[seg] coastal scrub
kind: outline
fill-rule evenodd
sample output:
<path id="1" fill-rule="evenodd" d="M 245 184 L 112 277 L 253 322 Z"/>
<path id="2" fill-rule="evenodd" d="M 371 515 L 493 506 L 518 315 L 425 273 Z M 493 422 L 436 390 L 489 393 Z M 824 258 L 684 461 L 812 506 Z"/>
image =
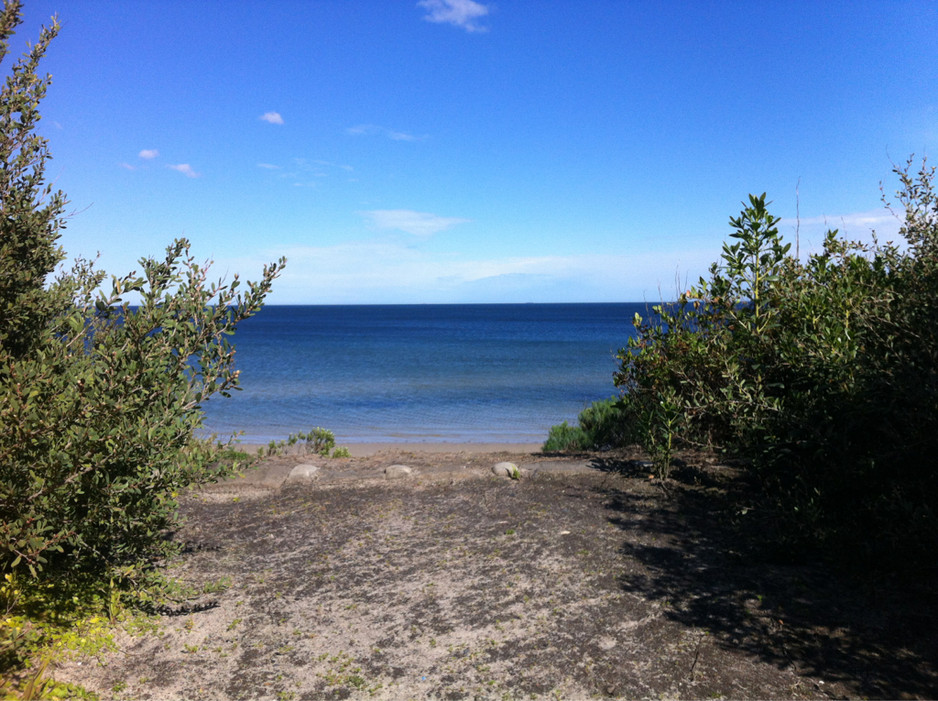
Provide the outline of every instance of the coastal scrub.
<path id="1" fill-rule="evenodd" d="M 739 216 L 730 219 L 732 241 L 723 245 L 722 259 L 711 267 L 710 276 L 680 295 L 676 303 L 656 306 L 646 318 L 636 317 L 637 336 L 618 355 L 620 366 L 614 382 L 624 390 L 627 417 L 664 477 L 677 446 L 716 449 L 748 466 L 777 522 L 780 537 L 793 551 L 810 545 L 880 564 L 932 563 L 938 541 L 938 323 L 935 300 L 938 295 L 938 197 L 934 189 L 934 169 L 923 164 L 916 174 L 910 162 L 896 169 L 903 246 L 875 241 L 869 245 L 842 239 L 836 231 L 828 231 L 821 250 L 802 260 L 790 254 L 790 244 L 783 242 L 765 196 L 750 196 Z"/>
<path id="2" fill-rule="evenodd" d="M 0 97 L 0 574 L 7 583 L 0 599 L 0 668 L 22 663 L 23 631 L 45 630 L 39 625 L 4 625 L 25 613 L 37 619 L 68 621 L 51 593 L 68 591 L 76 605 L 128 596 L 143 597 L 155 563 L 177 549 L 166 533 L 176 526 L 179 491 L 221 477 L 233 468 L 230 462 L 218 461 L 219 444 L 194 438 L 202 422 L 202 404 L 213 395 L 226 395 L 238 385 L 229 338 L 240 321 L 258 312 L 285 260 L 266 266 L 260 281 L 242 284 L 236 275 L 229 281 L 209 282 L 208 267 L 192 258 L 187 240 L 177 240 L 168 247 L 164 258 L 140 258 L 140 272 L 109 278 L 90 261 L 77 260 L 69 270 L 58 268 L 66 255 L 58 243 L 65 221 L 66 196 L 45 181 L 48 142 L 36 133 L 40 103 L 52 78 L 38 73 L 41 60 L 60 28 L 55 18 L 7 75 Z M 21 20 L 21 2 L 8 0 L 0 13 L 0 60 L 6 59 L 10 39 Z"/>

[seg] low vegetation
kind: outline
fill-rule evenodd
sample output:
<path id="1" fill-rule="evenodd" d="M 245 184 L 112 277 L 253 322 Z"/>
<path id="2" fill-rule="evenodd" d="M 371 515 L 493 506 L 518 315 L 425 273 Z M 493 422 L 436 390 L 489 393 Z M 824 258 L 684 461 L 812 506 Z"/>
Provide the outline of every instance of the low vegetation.
<path id="1" fill-rule="evenodd" d="M 828 233 L 821 251 L 802 262 L 789 255 L 763 197 L 750 197 L 750 205 L 732 222 L 734 242 L 724 245 L 721 264 L 670 307 L 659 307 L 655 316 L 638 324 L 638 337 L 620 357 L 621 369 L 615 380 L 632 395 L 644 437 L 661 470 L 666 470 L 673 442 L 718 449 L 745 460 L 784 521 L 786 537 L 809 541 L 862 541 L 895 549 L 918 548 L 935 535 L 936 476 L 934 468 L 938 436 L 935 294 L 938 289 L 938 218 L 932 186 L 933 171 L 923 166 L 915 175 L 908 166 L 896 170 L 903 188 L 897 193 L 904 212 L 904 249 L 891 244 L 866 246 Z"/>
<path id="2" fill-rule="evenodd" d="M 320 427 L 316 427 L 307 433 L 299 432 L 295 434 L 290 434 L 286 440 L 272 441 L 267 445 L 258 449 L 258 456 L 261 457 L 277 455 L 281 455 L 289 448 L 293 446 L 299 446 L 307 453 L 312 453 L 322 457 L 341 458 L 350 456 L 350 452 L 346 446 L 336 446 L 334 432 Z"/>
<path id="3" fill-rule="evenodd" d="M 572 426 L 565 421 L 552 427 L 542 449 L 545 452 L 596 451 L 638 442 L 638 436 L 633 432 L 634 425 L 627 413 L 628 409 L 623 399 L 615 397 L 594 402 L 579 413 L 576 425 Z"/>
<path id="4" fill-rule="evenodd" d="M 53 650 L 68 634 L 53 640 L 55 631 L 74 631 L 114 617 L 124 601 L 145 601 L 160 578 L 153 564 L 173 555 L 177 545 L 165 535 L 177 525 L 177 497 L 182 489 L 230 474 L 238 464 L 219 458 L 219 443 L 195 438 L 203 419 L 202 404 L 214 395 L 227 395 L 239 384 L 228 339 L 239 322 L 258 311 L 285 261 L 266 266 L 260 282 L 209 282 L 208 267 L 195 261 L 185 240 L 173 242 L 162 259 L 141 258 L 139 272 L 109 278 L 91 262 L 79 260 L 68 270 L 59 269 L 66 255 L 58 243 L 65 221 L 66 197 L 44 181 L 44 168 L 49 155 L 46 141 L 36 133 L 40 104 L 51 78 L 38 74 L 39 63 L 59 29 L 56 20 L 12 67 L 0 94 L 0 575 L 0 679 L 21 668 L 40 650 Z M 10 39 L 21 20 L 21 2 L 7 0 L 0 14 L 0 60 L 7 58 Z M 19 686 L 26 697 L 36 692 L 41 667 Z"/>
<path id="5" fill-rule="evenodd" d="M 620 353 L 615 383 L 623 392 L 618 399 L 597 403 L 582 413 L 579 427 L 563 425 L 553 428 L 544 450 L 600 448 L 608 443 L 639 442 L 650 452 L 660 477 L 667 477 L 676 448 L 716 450 L 746 466 L 778 522 L 779 539 L 793 548 L 814 545 L 888 562 L 918 562 L 938 545 L 938 303 L 938 196 L 934 188 L 934 169 L 923 164 L 916 172 L 911 161 L 894 170 L 900 182 L 896 204 L 885 202 L 901 219 L 902 244 L 853 242 L 829 230 L 820 251 L 800 261 L 778 234 L 778 219 L 769 213 L 765 195 L 750 197 L 739 216 L 729 219 L 733 231 L 709 277 L 679 296 L 677 302 L 655 306 L 645 318 L 635 316 L 636 335 Z"/>

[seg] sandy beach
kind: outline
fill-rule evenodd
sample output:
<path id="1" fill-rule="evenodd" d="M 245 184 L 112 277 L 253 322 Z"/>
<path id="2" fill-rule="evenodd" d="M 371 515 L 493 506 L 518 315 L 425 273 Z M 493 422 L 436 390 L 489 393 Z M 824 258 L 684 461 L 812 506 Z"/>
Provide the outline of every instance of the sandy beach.
<path id="1" fill-rule="evenodd" d="M 781 561 L 769 547 L 759 518 L 741 521 L 733 507 L 744 487 L 737 472 L 709 456 L 686 455 L 668 485 L 649 478 L 646 458 L 636 451 L 569 456 L 544 455 L 528 446 L 479 444 L 353 445 L 353 457 L 331 460 L 300 454 L 269 458 L 244 476 L 188 495 L 183 504 L 185 553 L 168 571 L 205 592 L 160 606 L 148 628 L 132 628 L 118 635 L 119 649 L 59 665 L 54 678 L 77 683 L 107 699 L 194 699 L 619 698 L 925 698 L 938 690 L 938 643 L 934 634 L 935 590 L 925 583 L 852 581 L 816 563 Z M 519 480 L 494 475 L 494 465 L 514 461 L 522 472 Z"/>
<path id="2" fill-rule="evenodd" d="M 541 444 L 537 443 L 464 442 L 458 443 L 450 443 L 426 441 L 427 442 L 370 442 L 346 444 L 341 444 L 349 450 L 352 457 L 368 457 L 380 453 L 419 453 L 434 454 L 461 453 L 474 454 L 497 453 L 513 453 L 524 454 L 537 453 L 541 448 Z M 255 454 L 258 449 L 266 448 L 265 445 L 254 443 L 239 443 L 235 444 L 249 454 Z"/>

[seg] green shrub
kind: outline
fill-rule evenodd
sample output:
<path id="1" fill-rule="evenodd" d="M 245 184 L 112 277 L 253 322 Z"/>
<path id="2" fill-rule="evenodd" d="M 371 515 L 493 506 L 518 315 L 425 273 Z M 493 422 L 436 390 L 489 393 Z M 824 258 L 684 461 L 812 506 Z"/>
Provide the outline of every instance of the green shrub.
<path id="1" fill-rule="evenodd" d="M 186 240 L 174 241 L 162 259 L 141 259 L 140 273 L 110 278 L 81 259 L 53 279 L 54 271 L 66 255 L 58 245 L 66 199 L 43 180 L 48 144 L 35 133 L 41 100 L 51 79 L 38 75 L 38 65 L 59 28 L 55 20 L 6 77 L 0 96 L 0 576 L 0 678 L 38 656 L 42 658 L 22 689 L 23 698 L 52 689 L 43 672 L 63 645 L 106 640 L 98 631 L 119 613 L 123 596 L 142 604 L 159 595 L 157 563 L 178 548 L 167 536 L 177 525 L 177 496 L 182 489 L 236 472 L 239 458 L 214 441 L 194 438 L 203 418 L 202 403 L 237 388 L 238 373 L 232 369 L 233 350 L 226 340 L 241 320 L 257 312 L 284 262 L 266 267 L 259 283 L 209 283 L 206 267 L 193 260 Z M 21 3 L 8 0 L 0 11 L 0 61 L 6 58 L 9 40 L 21 19 Z M 0 683 L 7 694 L 18 691 Z"/>
<path id="2" fill-rule="evenodd" d="M 561 424 L 552 426 L 549 431 L 548 437 L 542 447 L 542 452 L 562 452 L 587 450 L 587 440 L 585 432 L 578 426 L 570 426 L 565 420 Z"/>
<path id="3" fill-rule="evenodd" d="M 898 196 L 904 210 L 906 250 L 889 244 L 867 246 L 841 239 L 834 230 L 826 235 L 822 251 L 802 262 L 790 256 L 763 196 L 752 196 L 739 216 L 730 220 L 733 242 L 724 245 L 720 263 L 673 304 L 656 306 L 648 319 L 636 318 L 637 337 L 620 354 L 616 384 L 627 393 L 641 439 L 662 474 L 666 474 L 675 445 L 715 448 L 747 462 L 782 520 L 786 537 L 811 542 L 856 542 L 894 552 L 936 542 L 938 403 L 938 216 L 932 168 L 910 173 L 911 163 L 895 170 L 902 184 Z"/>
<path id="4" fill-rule="evenodd" d="M 141 259 L 141 273 L 115 277 L 103 288 L 105 274 L 82 260 L 53 280 L 52 273 L 65 254 L 57 245 L 66 198 L 43 182 L 47 143 L 33 132 L 39 118 L 38 105 L 50 80 L 37 75 L 38 64 L 58 28 L 54 23 L 13 69 L 4 86 L 0 108 L 0 406 L 0 572 L 46 580 L 77 572 L 95 573 L 102 581 L 139 578 L 148 565 L 173 549 L 165 534 L 176 525 L 177 495 L 184 487 L 216 479 L 232 468 L 230 461 L 218 461 L 218 444 L 194 438 L 203 418 L 202 404 L 215 394 L 226 395 L 238 386 L 237 372 L 232 369 L 233 351 L 227 340 L 238 322 L 258 311 L 284 261 L 265 268 L 261 282 L 242 285 L 236 276 L 229 283 L 209 283 L 206 268 L 191 257 L 187 241 L 175 241 L 162 259 Z M 8 2 L 0 15 L 0 57 L 5 57 L 9 39 L 20 20 L 19 2 Z"/>
<path id="5" fill-rule="evenodd" d="M 319 427 L 316 427 L 306 435 L 300 434 L 300 438 L 306 441 L 308 448 L 313 452 L 320 455 L 328 456 L 335 446 L 335 437 L 332 431 Z"/>
<path id="6" fill-rule="evenodd" d="M 306 453 L 313 453 L 325 457 L 350 457 L 350 453 L 347 447 L 336 446 L 334 432 L 317 426 L 308 433 L 299 432 L 295 434 L 290 434 L 286 440 L 276 441 L 270 441 L 267 447 L 259 451 L 261 455 L 281 455 L 288 446 L 293 446 L 303 442 Z"/>
<path id="7" fill-rule="evenodd" d="M 678 444 L 701 448 L 724 447 L 730 442 L 758 434 L 764 422 L 776 409 L 767 359 L 774 351 L 772 334 L 776 326 L 777 311 L 772 299 L 785 270 L 788 247 L 781 243 L 775 224 L 779 221 L 767 212 L 764 193 L 761 197 L 750 196 L 750 206 L 731 222 L 737 242 L 724 245 L 722 266 L 711 266 L 711 281 L 701 280 L 698 288 L 681 295 L 677 303 L 656 305 L 648 319 L 635 315 L 637 334 L 618 355 L 621 367 L 615 378 L 616 385 L 625 390 L 633 403 L 641 443 L 650 451 L 659 475 L 667 474 L 674 449 Z"/>
<path id="8" fill-rule="evenodd" d="M 626 398 L 615 397 L 594 402 L 579 413 L 577 426 L 569 426 L 565 420 L 562 424 L 551 427 L 548 437 L 542 448 L 542 452 L 559 452 L 593 450 L 602 450 L 626 445 L 635 442 L 633 423 Z"/>

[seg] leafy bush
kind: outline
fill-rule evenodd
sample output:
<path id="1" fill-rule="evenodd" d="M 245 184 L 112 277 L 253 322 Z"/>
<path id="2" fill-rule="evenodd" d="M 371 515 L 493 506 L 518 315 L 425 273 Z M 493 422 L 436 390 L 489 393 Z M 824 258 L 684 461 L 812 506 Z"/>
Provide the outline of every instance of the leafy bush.
<path id="1" fill-rule="evenodd" d="M 548 437 L 542 447 L 542 452 L 562 452 L 588 450 L 586 434 L 580 426 L 570 426 L 565 420 L 562 423 L 551 427 L 549 431 Z"/>
<path id="2" fill-rule="evenodd" d="M 594 402 L 578 414 L 578 426 L 569 426 L 565 420 L 562 424 L 551 427 L 548 437 L 542 448 L 542 452 L 559 452 L 585 450 L 601 450 L 625 445 L 636 442 L 632 427 L 630 414 L 628 408 L 628 398 L 615 397 L 608 399 Z"/>
<path id="3" fill-rule="evenodd" d="M 656 305 L 647 319 L 635 316 L 637 335 L 618 355 L 621 367 L 614 380 L 630 396 L 642 442 L 651 453 L 660 475 L 666 475 L 676 442 L 702 448 L 721 447 L 732 438 L 757 434 L 765 417 L 774 411 L 771 379 L 766 376 L 767 358 L 774 350 L 771 333 L 777 319 L 772 297 L 784 272 L 788 247 L 781 243 L 775 224 L 779 221 L 767 212 L 764 195 L 750 198 L 750 204 L 739 217 L 730 220 L 737 243 L 723 245 L 723 267 L 711 266 L 711 281 L 701 279 L 699 289 L 682 294 L 677 303 Z"/>
<path id="4" fill-rule="evenodd" d="M 260 282 L 242 285 L 236 276 L 230 283 L 208 283 L 206 266 L 195 262 L 184 239 L 170 245 L 164 259 L 141 259 L 141 273 L 116 277 L 102 290 L 106 275 L 84 260 L 50 280 L 64 253 L 58 244 L 66 198 L 43 181 L 47 142 L 33 132 L 39 118 L 38 105 L 51 79 L 37 76 L 38 63 L 58 30 L 55 23 L 14 67 L 4 86 L 0 108 L 0 454 L 0 572 L 46 580 L 64 571 L 94 573 L 101 579 L 135 580 L 150 562 L 172 550 L 165 533 L 176 524 L 177 495 L 184 487 L 216 479 L 232 467 L 216 460 L 218 445 L 194 437 L 203 420 L 201 405 L 214 394 L 226 395 L 237 387 L 238 373 L 232 368 L 233 350 L 226 340 L 238 322 L 259 310 L 284 261 L 266 267 Z M 8 2 L 0 15 L 0 59 L 6 56 L 7 42 L 20 20 L 20 3 Z M 139 302 L 133 307 L 125 298 L 130 294 Z"/>
<path id="5" fill-rule="evenodd" d="M 886 543 L 894 553 L 898 544 L 912 548 L 936 541 L 938 417 L 938 206 L 933 187 L 934 170 L 924 167 L 913 175 L 910 163 L 895 170 L 902 184 L 898 196 L 904 211 L 905 250 L 890 244 L 866 246 L 839 238 L 836 231 L 827 232 L 822 251 L 802 262 L 790 256 L 763 196 L 751 196 L 739 217 L 730 219 L 735 241 L 724 245 L 721 262 L 673 304 L 656 306 L 649 319 L 636 318 L 637 337 L 619 353 L 620 368 L 615 381 L 630 397 L 635 424 L 660 473 L 666 475 L 675 444 L 715 448 L 746 461 L 783 518 L 787 536 L 803 542 L 862 540 L 871 545 Z"/>
<path id="6" fill-rule="evenodd" d="M 332 431 L 319 427 L 315 427 L 307 434 L 297 434 L 297 439 L 306 441 L 307 449 L 321 456 L 329 456 L 335 447 L 335 437 Z"/>
<path id="7" fill-rule="evenodd" d="M 295 434 L 290 434 L 286 440 L 272 441 L 264 448 L 259 451 L 260 455 L 281 455 L 290 446 L 303 442 L 305 452 L 333 458 L 350 457 L 350 452 L 348 448 L 341 446 L 336 446 L 334 432 L 320 427 L 316 427 L 307 433 L 299 432 Z"/>

